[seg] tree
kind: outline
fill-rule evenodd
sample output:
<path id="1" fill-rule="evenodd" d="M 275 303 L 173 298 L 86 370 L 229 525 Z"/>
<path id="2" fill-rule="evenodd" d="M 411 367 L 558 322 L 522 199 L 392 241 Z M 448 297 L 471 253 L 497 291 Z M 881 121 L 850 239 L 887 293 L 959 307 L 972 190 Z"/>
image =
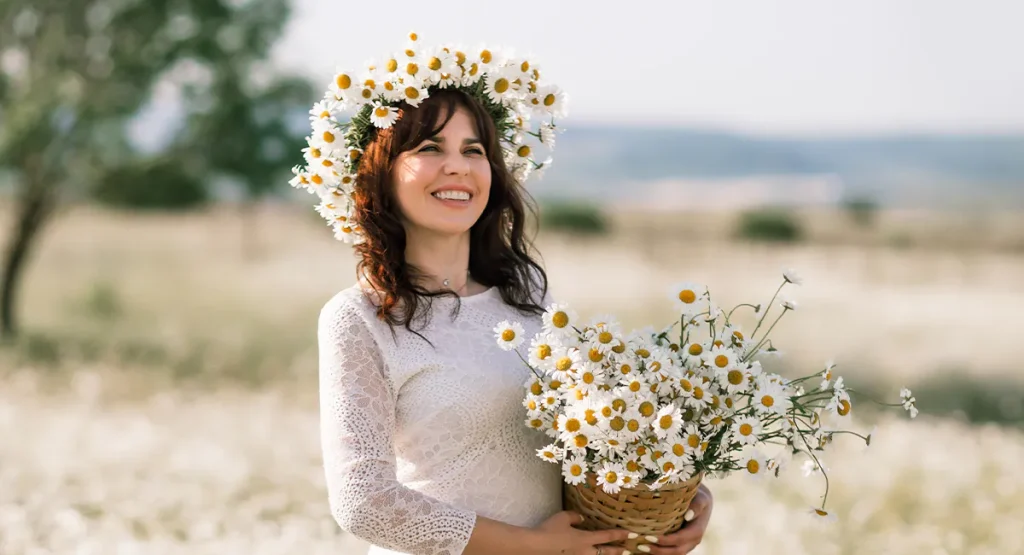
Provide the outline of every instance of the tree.
<path id="1" fill-rule="evenodd" d="M 155 85 L 167 79 L 181 78 L 186 88 L 199 92 L 205 87 L 189 82 L 189 73 L 214 75 L 213 84 L 219 75 L 245 76 L 265 58 L 289 14 L 288 0 L 4 0 L 0 5 L 0 60 L 0 122 L 0 168 L 10 172 L 14 181 L 14 219 L 0 262 L 0 337 L 13 337 L 18 329 L 14 309 L 21 275 L 40 233 L 61 201 L 82 196 L 102 175 L 133 156 L 126 137 L 126 124 L 152 96 Z M 212 107 L 199 103 L 193 108 L 200 113 Z"/>

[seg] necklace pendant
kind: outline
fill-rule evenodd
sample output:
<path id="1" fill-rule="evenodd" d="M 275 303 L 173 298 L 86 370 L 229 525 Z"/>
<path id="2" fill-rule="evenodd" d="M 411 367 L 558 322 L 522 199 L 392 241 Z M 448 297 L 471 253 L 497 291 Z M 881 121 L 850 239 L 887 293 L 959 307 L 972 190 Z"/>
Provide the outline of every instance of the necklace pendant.
<path id="1" fill-rule="evenodd" d="M 449 279 L 444 279 L 443 282 L 443 286 L 445 287 L 449 287 L 450 281 L 449 283 Z"/>

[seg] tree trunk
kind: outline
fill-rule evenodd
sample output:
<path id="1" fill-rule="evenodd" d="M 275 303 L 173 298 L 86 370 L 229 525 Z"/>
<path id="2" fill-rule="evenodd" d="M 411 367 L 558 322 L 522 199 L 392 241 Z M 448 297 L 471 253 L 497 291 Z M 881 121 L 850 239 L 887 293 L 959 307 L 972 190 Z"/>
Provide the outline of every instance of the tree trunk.
<path id="1" fill-rule="evenodd" d="M 37 234 L 51 213 L 54 206 L 53 187 L 29 180 L 24 185 L 23 193 L 18 200 L 12 232 L 4 252 L 2 271 L 0 278 L 0 338 L 13 339 L 18 331 L 15 306 L 21 276 Z"/>

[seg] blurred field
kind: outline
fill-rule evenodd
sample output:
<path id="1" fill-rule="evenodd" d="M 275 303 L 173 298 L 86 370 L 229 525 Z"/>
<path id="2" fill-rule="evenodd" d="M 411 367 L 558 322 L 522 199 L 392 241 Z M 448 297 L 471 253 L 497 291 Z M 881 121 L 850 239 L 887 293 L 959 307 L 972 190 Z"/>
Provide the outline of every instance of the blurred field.
<path id="1" fill-rule="evenodd" d="M 333 241 L 314 213 L 266 205 L 248 222 L 228 208 L 190 215 L 141 216 L 79 208 L 61 215 L 45 235 L 25 278 L 21 309 L 24 338 L 0 351 L 0 553 L 358 553 L 330 520 L 322 485 L 317 433 L 315 328 L 318 309 L 334 292 L 353 283 L 353 261 L 348 248 Z M 806 214 L 811 239 L 789 246 L 735 242 L 729 235 L 734 214 L 678 215 L 620 214 L 607 238 L 542 235 L 540 245 L 556 296 L 588 315 L 610 311 L 630 326 L 668 323 L 667 286 L 679 280 L 708 282 L 721 305 L 768 301 L 786 267 L 795 267 L 807 282 L 790 292 L 801 304 L 773 333 L 787 373 L 810 373 L 831 357 L 851 383 L 876 384 L 892 400 L 899 385 L 953 384 L 934 393 L 952 401 L 979 389 L 1003 393 L 998 409 L 1011 416 L 1021 410 L 1020 345 L 1012 336 L 1024 323 L 1024 219 L 1011 214 L 983 218 L 920 214 L 884 214 L 873 230 L 857 230 L 835 213 Z M 806 481 L 795 467 L 782 483 L 749 486 L 740 478 L 712 484 L 718 505 L 703 553 L 1013 553 L 1024 543 L 1024 439 L 1019 429 L 925 416 L 911 424 L 883 418 L 878 440 L 864 457 L 853 440 L 849 458 L 828 460 L 835 471 L 831 504 L 844 518 L 831 529 L 810 528 L 801 515 L 820 491 L 820 481 Z M 865 429 L 877 415 L 863 411 Z"/>

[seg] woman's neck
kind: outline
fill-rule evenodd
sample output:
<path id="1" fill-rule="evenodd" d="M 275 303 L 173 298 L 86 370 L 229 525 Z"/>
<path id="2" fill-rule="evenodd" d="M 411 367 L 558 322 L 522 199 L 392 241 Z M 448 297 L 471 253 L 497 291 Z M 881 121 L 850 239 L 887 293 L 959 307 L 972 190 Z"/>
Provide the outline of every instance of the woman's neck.
<path id="1" fill-rule="evenodd" d="M 457 236 L 430 235 L 419 233 L 407 235 L 405 254 L 405 261 L 416 268 L 421 273 L 419 285 L 431 291 L 451 290 L 462 296 L 478 293 L 479 285 L 472 282 L 469 276 L 470 237 L 468 232 Z"/>

